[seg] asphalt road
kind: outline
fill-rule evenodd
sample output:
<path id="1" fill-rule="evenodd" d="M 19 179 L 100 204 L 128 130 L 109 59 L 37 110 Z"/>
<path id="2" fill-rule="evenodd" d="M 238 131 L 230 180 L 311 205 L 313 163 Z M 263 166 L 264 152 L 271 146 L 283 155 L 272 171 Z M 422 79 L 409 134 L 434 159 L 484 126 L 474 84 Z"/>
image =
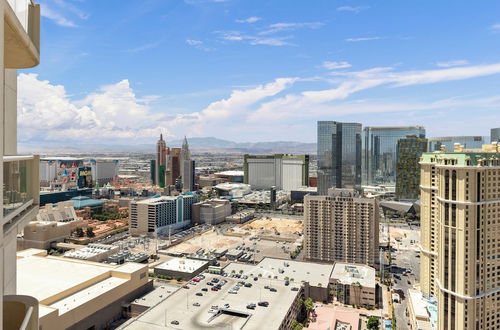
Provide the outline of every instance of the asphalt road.
<path id="1" fill-rule="evenodd" d="M 397 327 L 399 329 L 409 329 L 408 324 L 408 319 L 406 316 L 406 310 L 408 298 L 408 289 L 412 288 L 415 283 L 419 283 L 420 260 L 417 256 L 419 255 L 418 249 L 419 239 L 419 228 L 415 226 L 411 226 L 413 231 L 399 242 L 391 241 L 391 246 L 397 250 L 392 253 L 393 262 L 392 265 L 392 271 L 393 275 L 399 276 L 401 279 L 394 277 L 394 284 L 393 289 L 401 289 L 404 293 L 404 299 L 402 299 L 400 303 L 394 303 Z M 411 272 L 407 275 L 402 275 L 407 270 Z M 408 225 L 405 229 L 409 229 Z M 415 241 L 415 243 L 411 243 L 411 241 Z"/>

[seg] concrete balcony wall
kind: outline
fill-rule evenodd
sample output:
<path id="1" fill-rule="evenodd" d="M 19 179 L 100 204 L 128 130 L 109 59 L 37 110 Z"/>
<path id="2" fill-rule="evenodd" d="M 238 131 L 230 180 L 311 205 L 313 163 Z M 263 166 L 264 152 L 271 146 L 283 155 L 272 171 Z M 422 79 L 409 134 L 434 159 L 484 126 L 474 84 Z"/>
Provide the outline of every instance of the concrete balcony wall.
<path id="1" fill-rule="evenodd" d="M 31 2 L 30 0 L 0 0 L 4 9 L 4 64 L 5 68 L 15 69 L 24 68 L 30 68 L 39 64 L 40 51 L 40 6 Z"/>

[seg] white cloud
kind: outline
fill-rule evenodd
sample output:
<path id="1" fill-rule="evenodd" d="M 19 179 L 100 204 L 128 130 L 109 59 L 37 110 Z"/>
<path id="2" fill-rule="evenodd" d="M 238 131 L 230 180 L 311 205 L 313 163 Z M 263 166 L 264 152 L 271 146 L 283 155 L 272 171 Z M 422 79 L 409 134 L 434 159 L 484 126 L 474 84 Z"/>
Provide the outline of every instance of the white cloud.
<path id="1" fill-rule="evenodd" d="M 378 87 L 394 88 L 467 79 L 500 74 L 500 62 L 495 64 L 443 68 L 428 70 L 398 71 L 389 67 L 380 67 L 357 71 L 331 71 L 325 81 L 335 85 L 325 89 L 304 89 L 303 84 L 318 84 L 318 78 L 278 78 L 266 84 L 236 88 L 226 97 L 211 103 L 203 109 L 179 114 L 167 108 L 160 113 L 153 111 L 151 102 L 158 96 L 139 97 L 126 79 L 113 84 L 104 86 L 76 101 L 67 95 L 64 87 L 39 78 L 37 74 L 18 74 L 18 98 L 19 134 L 21 142 L 34 141 L 74 141 L 102 143 L 103 139 L 108 143 L 151 143 L 161 132 L 168 137 L 197 136 L 221 136 L 221 130 L 236 133 L 240 130 L 246 134 L 258 134 L 261 126 L 270 133 L 274 124 L 284 132 L 283 125 L 303 124 L 308 120 L 315 120 L 322 117 L 345 116 L 356 114 L 383 113 L 409 111 L 460 109 L 497 109 L 500 99 L 500 95 L 480 98 L 447 98 L 432 100 L 418 98 L 399 100 L 392 97 L 388 99 L 370 99 L 358 100 L 351 98 L 356 93 Z M 300 81 L 302 92 L 289 92 Z"/>
<path id="2" fill-rule="evenodd" d="M 18 75 L 18 119 L 19 131 L 21 140 L 70 140 L 79 139 L 83 141 L 98 141 L 104 138 L 116 139 L 125 138 L 131 138 L 139 140 L 156 136 L 162 131 L 168 134 L 168 130 L 161 116 L 151 112 L 148 103 L 157 97 L 151 96 L 138 99 L 127 80 L 123 80 L 113 85 L 103 86 L 99 91 L 89 94 L 85 99 L 78 101 L 72 101 L 66 93 L 64 86 L 51 84 L 48 80 L 40 80 L 37 74 L 23 74 Z"/>
<path id="3" fill-rule="evenodd" d="M 490 27 L 491 30 L 496 31 L 494 32 L 500 31 L 500 23 L 495 23 L 497 24 L 492 24 Z"/>
<path id="4" fill-rule="evenodd" d="M 197 49 L 208 52 L 213 51 L 216 49 L 214 48 L 205 46 L 203 42 L 204 41 L 192 39 L 187 39 L 186 42 L 188 45 L 192 46 Z"/>
<path id="5" fill-rule="evenodd" d="M 365 6 L 341 6 L 337 8 L 337 11 L 346 11 L 351 12 L 358 13 L 363 10 L 370 8 L 371 7 Z"/>
<path id="6" fill-rule="evenodd" d="M 134 48 L 128 49 L 127 52 L 140 52 L 158 47 L 161 43 L 161 41 L 155 41 L 157 42 L 152 42 L 141 45 Z"/>
<path id="7" fill-rule="evenodd" d="M 308 109 L 308 113 L 314 109 L 318 109 L 325 106 L 331 107 L 330 102 L 338 102 L 346 99 L 354 93 L 380 86 L 386 85 L 393 88 L 398 87 L 468 79 L 477 77 L 500 74 L 500 63 L 495 64 L 430 70 L 394 72 L 392 68 L 374 68 L 362 71 L 346 72 L 335 72 L 334 77 L 337 84 L 335 88 L 322 90 L 304 91 L 299 94 L 289 94 L 282 97 L 271 100 L 260 105 L 259 109 L 249 116 L 250 121 L 279 119 L 296 116 L 297 113 L 303 113 L 304 109 Z"/>
<path id="8" fill-rule="evenodd" d="M 187 44 L 192 46 L 199 45 L 203 44 L 203 42 L 199 40 L 187 39 L 186 42 Z"/>
<path id="9" fill-rule="evenodd" d="M 79 19 L 86 20 L 90 15 L 73 4 L 66 0 L 52 0 L 56 5 L 65 10 L 77 16 Z M 41 5 L 45 7 L 46 4 Z"/>
<path id="10" fill-rule="evenodd" d="M 245 19 L 237 19 L 236 22 L 239 23 L 254 23 L 258 21 L 262 20 L 262 18 L 254 16 L 252 16 Z"/>
<path id="11" fill-rule="evenodd" d="M 377 37 L 365 37 L 349 38 L 345 39 L 345 41 L 350 42 L 355 42 L 368 41 L 384 39 L 381 37 L 375 36 Z"/>
<path id="12" fill-rule="evenodd" d="M 234 125 L 234 119 L 246 115 L 254 105 L 287 89 L 295 82 L 297 78 L 281 78 L 269 83 L 242 90 L 233 90 L 229 97 L 212 103 L 201 111 L 183 114 L 156 113 L 151 110 L 150 104 L 157 96 L 138 97 L 126 79 L 115 84 L 104 86 L 80 100 L 74 101 L 67 95 L 64 86 L 51 84 L 48 80 L 40 80 L 37 74 L 23 74 L 18 75 L 18 120 L 20 141 L 87 141 L 102 142 L 104 138 L 108 143 L 149 143 L 162 132 L 166 136 L 182 136 L 186 134 L 196 137 L 208 128 L 219 128 L 222 124 Z"/>
<path id="13" fill-rule="evenodd" d="M 268 37 L 248 35 L 244 35 L 237 31 L 217 31 L 217 33 L 221 34 L 222 39 L 229 41 L 247 41 L 251 45 L 258 45 L 281 46 L 294 46 L 296 45 L 286 40 L 292 39 L 292 36 L 276 37 Z"/>
<path id="14" fill-rule="evenodd" d="M 445 68 L 459 66 L 463 66 L 468 64 L 470 63 L 466 60 L 450 60 L 452 61 L 438 62 L 437 61 L 436 66 Z"/>
<path id="15" fill-rule="evenodd" d="M 294 46 L 296 45 L 287 41 L 293 37 L 289 36 L 287 37 L 266 38 L 257 38 L 253 39 L 250 43 L 252 45 L 261 45 L 280 46 Z"/>
<path id="16" fill-rule="evenodd" d="M 60 13 L 52 9 L 51 8 L 48 4 L 44 4 L 41 8 L 41 16 L 47 18 L 51 20 L 58 25 L 66 27 L 77 27 L 77 26 L 74 22 L 69 19 L 65 17 Z"/>
<path id="17" fill-rule="evenodd" d="M 276 33 L 284 31 L 292 31 L 301 28 L 317 29 L 323 26 L 324 24 L 320 22 L 297 22 L 295 23 L 277 23 L 269 25 L 268 29 L 259 33 L 260 35 L 264 35 Z"/>
<path id="18" fill-rule="evenodd" d="M 324 63 L 323 61 L 322 67 L 328 70 L 332 70 L 349 68 L 352 66 L 349 62 L 345 61 L 334 62 L 330 61 L 325 61 Z"/>

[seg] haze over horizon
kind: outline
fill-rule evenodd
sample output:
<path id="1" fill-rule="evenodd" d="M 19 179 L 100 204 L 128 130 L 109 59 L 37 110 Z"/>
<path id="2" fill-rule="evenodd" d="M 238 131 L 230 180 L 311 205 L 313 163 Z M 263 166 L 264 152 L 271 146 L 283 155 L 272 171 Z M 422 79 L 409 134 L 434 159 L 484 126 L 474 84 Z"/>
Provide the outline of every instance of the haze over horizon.
<path id="1" fill-rule="evenodd" d="M 367 126 L 424 125 L 429 136 L 464 135 L 489 135 L 489 128 L 500 126 L 498 103 L 500 95 L 496 89 L 500 81 L 500 63 L 498 59 L 500 34 L 499 2 L 486 0 L 480 8 L 471 3 L 455 6 L 427 1 L 417 3 L 344 1 L 295 2 L 292 7 L 288 1 L 260 1 L 220 0 L 148 1 L 140 3 L 45 0 L 42 7 L 42 62 L 34 69 L 19 70 L 19 144 L 72 144 L 153 144 L 161 132 L 170 140 L 211 136 L 237 142 L 287 141 L 316 142 L 316 120 L 355 121 Z"/>

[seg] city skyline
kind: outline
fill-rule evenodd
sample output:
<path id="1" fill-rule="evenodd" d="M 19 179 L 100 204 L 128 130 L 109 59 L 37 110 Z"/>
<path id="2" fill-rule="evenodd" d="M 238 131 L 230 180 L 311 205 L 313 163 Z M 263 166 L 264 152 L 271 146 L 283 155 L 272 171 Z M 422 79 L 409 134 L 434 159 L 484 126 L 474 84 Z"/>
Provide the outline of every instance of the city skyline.
<path id="1" fill-rule="evenodd" d="M 316 119 L 361 123 L 365 126 L 423 125 L 432 136 L 457 135 L 466 128 L 469 135 L 489 135 L 489 128 L 499 126 L 494 112 L 499 96 L 495 90 L 500 69 L 497 59 L 500 25 L 495 13 L 499 5 L 490 0 L 479 8 L 471 4 L 454 7 L 428 2 L 418 4 L 333 3 L 319 0 L 314 6 L 300 3 L 284 6 L 282 2 L 262 5 L 258 2 L 192 0 L 174 3 L 149 0 L 146 4 L 100 3 L 46 0 L 42 7 L 42 52 L 44 59 L 38 68 L 19 71 L 19 139 L 21 145 L 37 142 L 77 141 L 83 143 L 145 143 L 163 132 L 167 140 L 189 137 L 214 136 L 224 139 L 251 142 L 280 140 L 315 142 Z M 469 22 L 467 28 L 460 26 L 464 18 Z M 390 16 L 391 24 L 380 23 Z M 449 123 L 445 128 L 441 124 L 445 118 Z M 116 18 L 110 23 L 109 14 Z"/>

